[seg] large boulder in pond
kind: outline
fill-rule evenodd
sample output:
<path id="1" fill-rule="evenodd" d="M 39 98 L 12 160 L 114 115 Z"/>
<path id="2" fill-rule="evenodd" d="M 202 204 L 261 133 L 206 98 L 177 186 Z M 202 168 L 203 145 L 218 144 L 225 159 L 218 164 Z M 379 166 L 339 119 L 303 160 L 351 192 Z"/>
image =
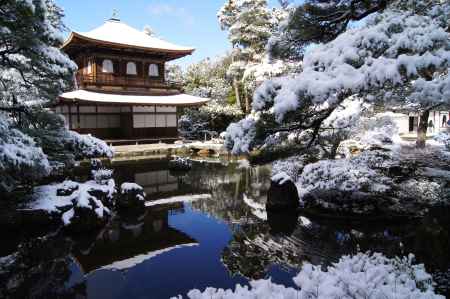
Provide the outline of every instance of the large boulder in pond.
<path id="1" fill-rule="evenodd" d="M 266 211 L 276 212 L 291 211 L 296 210 L 299 206 L 300 201 L 297 189 L 295 185 L 292 181 L 289 176 L 282 172 L 272 177 L 270 189 L 268 190 L 266 206 Z"/>
<path id="2" fill-rule="evenodd" d="M 143 210 L 145 207 L 145 199 L 146 195 L 143 188 L 139 185 L 135 183 L 122 183 L 120 190 L 120 194 L 116 202 L 116 207 L 120 210 Z"/>

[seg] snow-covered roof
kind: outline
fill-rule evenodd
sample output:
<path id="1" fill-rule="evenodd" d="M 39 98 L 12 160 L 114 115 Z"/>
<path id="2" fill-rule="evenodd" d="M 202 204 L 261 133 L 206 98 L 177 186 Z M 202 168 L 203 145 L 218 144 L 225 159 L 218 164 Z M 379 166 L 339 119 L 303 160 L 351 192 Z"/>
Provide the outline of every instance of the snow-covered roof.
<path id="1" fill-rule="evenodd" d="M 120 46 L 129 46 L 151 50 L 161 50 L 171 52 L 183 52 L 187 54 L 192 53 L 195 49 L 191 47 L 187 47 L 176 45 L 152 36 L 142 31 L 140 31 L 116 19 L 112 19 L 107 21 L 99 27 L 89 32 L 72 32 L 68 40 L 64 43 L 63 48 L 69 44 L 74 37 L 84 38 L 96 42 L 103 42 L 113 44 Z"/>
<path id="2" fill-rule="evenodd" d="M 81 90 L 81 89 L 61 94 L 60 98 L 64 100 L 81 101 L 109 104 L 124 104 L 147 105 L 156 105 L 179 106 L 187 106 L 202 105 L 209 101 L 209 99 L 197 97 L 185 94 L 162 96 L 136 95 L 122 94 L 115 94 L 95 92 L 86 90 Z"/>

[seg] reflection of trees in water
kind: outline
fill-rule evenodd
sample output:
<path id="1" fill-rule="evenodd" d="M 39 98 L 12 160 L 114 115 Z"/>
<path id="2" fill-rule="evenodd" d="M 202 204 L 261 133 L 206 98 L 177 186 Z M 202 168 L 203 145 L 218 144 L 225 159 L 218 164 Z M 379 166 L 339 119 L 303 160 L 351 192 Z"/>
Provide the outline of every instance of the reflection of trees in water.
<path id="1" fill-rule="evenodd" d="M 208 169 L 198 171 L 194 169 L 185 180 L 185 183 L 193 187 L 194 190 L 209 190 L 212 196 L 211 200 L 200 201 L 192 203 L 193 208 L 216 217 L 231 224 L 235 224 L 251 222 L 256 220 L 251 214 L 249 208 L 243 204 L 243 194 L 249 194 L 261 202 L 265 203 L 265 195 L 270 185 L 270 168 L 264 166 L 244 169 L 238 169 L 236 164 L 231 164 L 225 167 L 223 166 L 219 167 L 214 165 L 204 166 Z"/>
<path id="2" fill-rule="evenodd" d="M 20 245 L 17 252 L 0 260 L 0 298 L 86 298 L 86 286 L 83 282 L 67 287 L 66 283 L 70 278 L 72 273 L 70 269 L 72 262 L 70 255 L 72 243 L 65 238 L 50 236 L 31 240 Z"/>
<path id="3" fill-rule="evenodd" d="M 336 260 L 343 255 L 356 252 L 358 248 L 362 251 L 370 250 L 383 253 L 388 256 L 404 255 L 414 253 L 418 261 L 425 264 L 428 271 L 437 273 L 442 272 L 448 272 L 450 265 L 450 222 L 447 215 L 449 211 L 441 211 L 432 213 L 419 222 L 392 224 L 346 224 L 323 221 L 312 221 L 294 214 L 280 215 L 274 219 L 274 215 L 269 214 L 267 223 L 241 225 L 234 234 L 234 238 L 223 252 L 222 257 L 223 262 L 232 274 L 241 274 L 249 278 L 254 279 L 265 277 L 271 264 L 276 264 L 289 268 L 300 268 L 304 261 L 325 265 Z M 448 280 L 438 281 L 442 287 L 448 286 Z"/>

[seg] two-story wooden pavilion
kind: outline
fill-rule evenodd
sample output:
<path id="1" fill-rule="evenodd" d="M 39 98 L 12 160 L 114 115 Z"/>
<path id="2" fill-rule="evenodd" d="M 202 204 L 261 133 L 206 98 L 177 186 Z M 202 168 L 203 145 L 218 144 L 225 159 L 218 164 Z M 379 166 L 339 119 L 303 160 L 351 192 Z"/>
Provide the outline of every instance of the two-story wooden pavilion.
<path id="1" fill-rule="evenodd" d="M 55 111 L 65 116 L 69 128 L 83 134 L 91 134 L 97 137 L 108 140 L 135 141 L 176 139 L 178 135 L 177 124 L 177 112 L 179 107 L 196 106 L 206 103 L 208 99 L 199 98 L 181 93 L 182 87 L 175 83 L 166 81 L 165 76 L 165 63 L 191 54 L 195 49 L 175 45 L 128 26 L 117 18 L 112 18 L 99 27 L 87 33 L 72 32 L 62 48 L 78 66 L 76 77 L 76 89 L 61 95 Z"/>

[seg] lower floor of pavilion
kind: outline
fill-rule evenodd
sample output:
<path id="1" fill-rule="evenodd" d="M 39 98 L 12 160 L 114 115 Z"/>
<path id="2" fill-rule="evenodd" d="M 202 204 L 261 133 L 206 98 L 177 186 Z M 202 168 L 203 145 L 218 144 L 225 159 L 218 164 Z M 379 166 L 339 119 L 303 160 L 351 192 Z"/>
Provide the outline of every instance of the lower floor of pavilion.
<path id="1" fill-rule="evenodd" d="M 128 141 L 137 140 L 150 141 L 155 140 L 174 139 L 178 137 L 178 114 L 182 107 L 190 107 L 205 104 L 208 100 L 187 95 L 165 96 L 144 96 L 109 94 L 79 90 L 61 95 L 59 103 L 54 108 L 55 112 L 61 114 L 66 120 L 68 128 L 82 134 L 89 134 L 108 141 Z"/>

